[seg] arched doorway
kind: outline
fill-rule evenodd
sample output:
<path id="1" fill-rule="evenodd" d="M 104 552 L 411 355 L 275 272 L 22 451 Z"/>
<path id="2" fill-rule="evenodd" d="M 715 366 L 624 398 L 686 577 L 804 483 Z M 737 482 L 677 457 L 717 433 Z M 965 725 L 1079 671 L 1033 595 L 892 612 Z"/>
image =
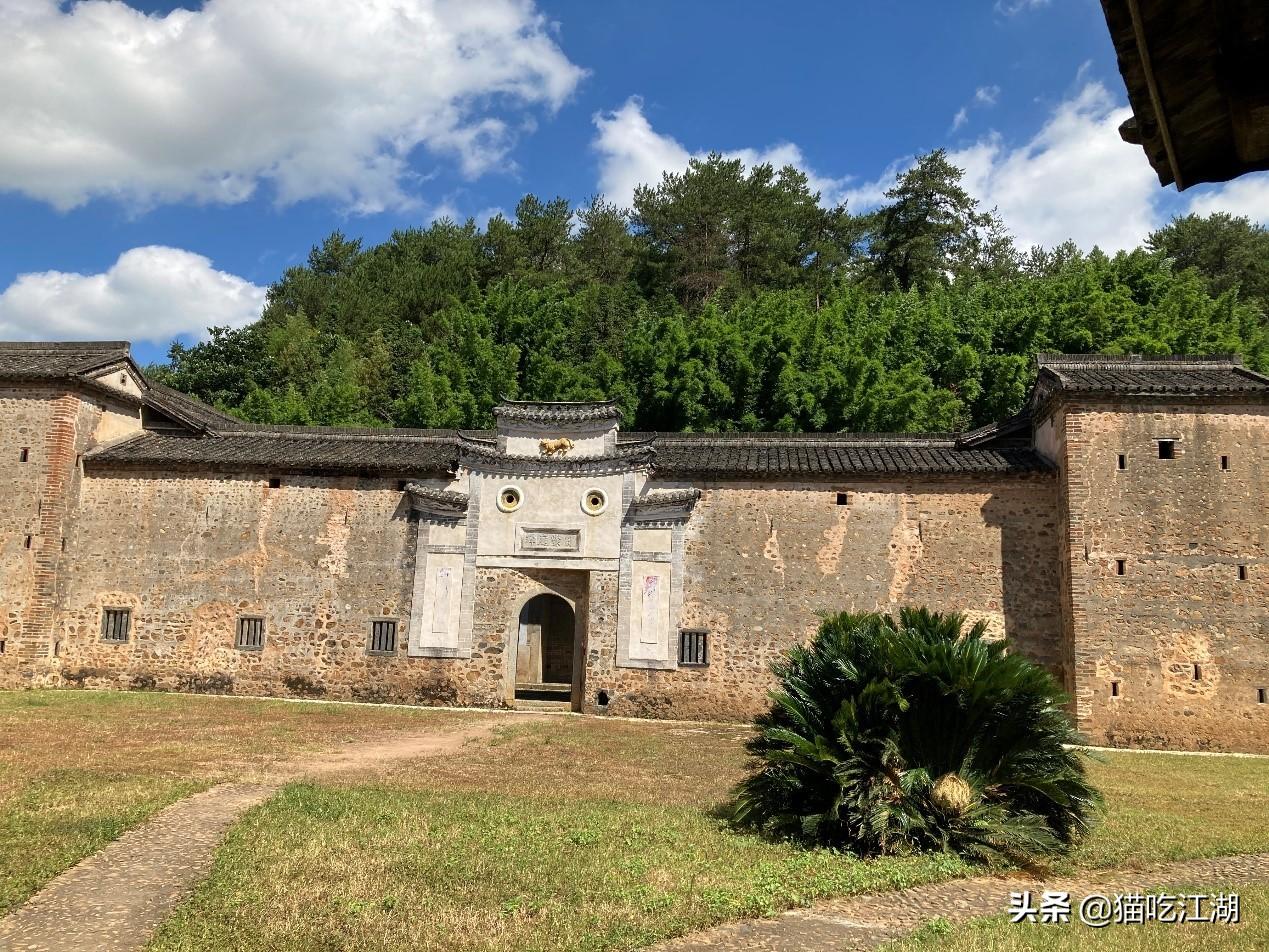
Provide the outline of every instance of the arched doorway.
<path id="1" fill-rule="evenodd" d="M 517 696 L 527 692 L 571 693 L 574 673 L 575 633 L 575 617 L 573 608 L 565 599 L 552 593 L 543 593 L 532 598 L 520 609 L 515 676 Z"/>

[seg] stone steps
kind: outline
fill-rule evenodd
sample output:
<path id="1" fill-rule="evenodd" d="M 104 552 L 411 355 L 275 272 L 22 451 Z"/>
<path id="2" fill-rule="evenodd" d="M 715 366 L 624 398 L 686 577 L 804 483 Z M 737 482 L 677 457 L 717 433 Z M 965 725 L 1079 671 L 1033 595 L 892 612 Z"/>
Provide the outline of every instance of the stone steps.
<path id="1" fill-rule="evenodd" d="M 522 711 L 557 712 L 568 712 L 572 710 L 571 700 L 550 700 L 516 699 L 514 703 L 514 709 Z"/>

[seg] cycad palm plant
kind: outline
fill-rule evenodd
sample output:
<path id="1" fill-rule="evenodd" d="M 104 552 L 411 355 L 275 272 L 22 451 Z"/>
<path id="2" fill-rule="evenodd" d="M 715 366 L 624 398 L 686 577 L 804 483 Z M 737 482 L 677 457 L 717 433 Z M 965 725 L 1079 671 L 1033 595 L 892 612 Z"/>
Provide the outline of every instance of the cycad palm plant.
<path id="1" fill-rule="evenodd" d="M 771 709 L 756 720 L 757 733 L 747 746 L 753 760 L 751 773 L 737 788 L 732 814 L 739 824 L 809 843 L 839 847 L 865 855 L 948 849 L 971 857 L 1020 859 L 1059 852 L 1081 839 L 1099 812 L 1101 800 L 1085 773 L 1083 755 L 1067 746 L 1079 740 L 1063 707 L 1065 697 L 1049 673 L 986 638 L 982 622 L 965 631 L 962 616 L 904 608 L 897 621 L 887 615 L 843 613 L 825 620 L 810 644 L 795 647 L 774 669 L 779 682 Z"/>

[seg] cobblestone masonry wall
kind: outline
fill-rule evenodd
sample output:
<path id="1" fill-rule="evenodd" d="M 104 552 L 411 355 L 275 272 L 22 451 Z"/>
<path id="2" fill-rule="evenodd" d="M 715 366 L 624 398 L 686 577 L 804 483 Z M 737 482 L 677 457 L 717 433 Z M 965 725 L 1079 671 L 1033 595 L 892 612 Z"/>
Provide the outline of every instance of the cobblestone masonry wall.
<path id="1" fill-rule="evenodd" d="M 271 489 L 267 478 L 213 474 L 92 475 L 83 482 L 78 523 L 67 554 L 73 561 L 59 623 L 61 679 L 74 684 L 470 705 L 498 703 L 500 653 L 479 642 L 472 662 L 405 657 L 416 526 L 395 480 L 290 476 Z M 101 610 L 119 606 L 132 610 L 132 632 L 126 645 L 101 640 Z M 376 619 L 398 620 L 397 650 L 388 656 L 368 653 L 369 625 Z M 263 616 L 267 633 L 262 651 L 235 648 L 237 618 Z"/>
<path id="2" fill-rule="evenodd" d="M 104 415 L 115 433 L 127 431 L 126 414 L 62 388 L 32 385 L 0 390 L 0 511 L 0 643 L 0 685 L 25 683 L 43 669 L 56 665 L 55 616 L 66 557 L 63 548 L 66 531 L 74 519 L 79 479 L 78 455 L 91 446 Z"/>
<path id="3" fill-rule="evenodd" d="M 822 612 L 895 608 L 908 603 L 964 612 L 973 620 L 984 619 L 994 635 L 1007 637 L 1018 649 L 1062 674 L 1056 482 L 1048 477 L 989 481 L 917 480 L 858 482 L 843 485 L 707 484 L 687 528 L 685 593 L 681 625 L 710 631 L 711 658 L 708 667 L 671 671 L 615 670 L 612 713 L 658 716 L 748 718 L 765 706 L 770 664 L 786 647 L 813 634 Z"/>
<path id="4" fill-rule="evenodd" d="M 1269 528 L 1269 410 L 1251 407 L 1208 408 L 1155 406 L 1107 408 L 1068 407 L 1063 424 L 1070 532 L 1066 560 L 1071 583 L 1070 640 L 1073 649 L 1076 705 L 1080 728 L 1096 741 L 1115 745 L 1269 752 L 1269 661 Z M 1160 439 L 1174 439 L 1175 459 L 1159 459 Z"/>

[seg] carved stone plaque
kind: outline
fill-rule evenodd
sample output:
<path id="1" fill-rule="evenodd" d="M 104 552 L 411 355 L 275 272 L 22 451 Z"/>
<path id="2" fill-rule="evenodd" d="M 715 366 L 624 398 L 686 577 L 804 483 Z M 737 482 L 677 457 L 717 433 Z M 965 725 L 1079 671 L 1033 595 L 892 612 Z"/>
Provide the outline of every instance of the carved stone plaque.
<path id="1" fill-rule="evenodd" d="M 519 535 L 519 550 L 529 552 L 554 553 L 580 553 L 580 538 L 581 530 L 577 528 L 536 528 L 520 527 L 518 531 Z"/>

